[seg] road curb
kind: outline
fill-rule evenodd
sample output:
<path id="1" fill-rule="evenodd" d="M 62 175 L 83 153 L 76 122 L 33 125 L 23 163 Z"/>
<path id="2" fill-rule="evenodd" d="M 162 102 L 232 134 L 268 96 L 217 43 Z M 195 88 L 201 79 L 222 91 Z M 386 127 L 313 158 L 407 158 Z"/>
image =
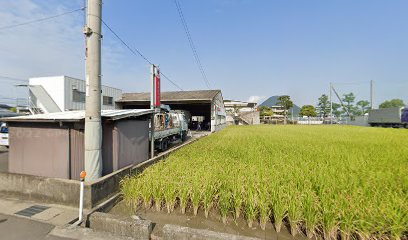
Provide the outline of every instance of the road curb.
<path id="1" fill-rule="evenodd" d="M 118 236 L 131 237 L 138 240 L 146 240 L 150 239 L 150 236 L 153 229 L 153 223 L 148 220 L 137 219 L 133 219 L 129 217 L 123 217 L 115 215 L 100 212 L 96 212 L 91 214 L 89 220 L 89 227 L 95 231 L 99 231 L 108 232 Z"/>
<path id="2" fill-rule="evenodd" d="M 258 238 L 256 238 L 236 235 L 206 230 L 201 229 L 197 229 L 175 225 L 166 224 L 163 228 L 163 240 L 175 240 L 173 239 L 182 240 L 187 240 L 191 239 L 198 240 L 261 240 Z"/>

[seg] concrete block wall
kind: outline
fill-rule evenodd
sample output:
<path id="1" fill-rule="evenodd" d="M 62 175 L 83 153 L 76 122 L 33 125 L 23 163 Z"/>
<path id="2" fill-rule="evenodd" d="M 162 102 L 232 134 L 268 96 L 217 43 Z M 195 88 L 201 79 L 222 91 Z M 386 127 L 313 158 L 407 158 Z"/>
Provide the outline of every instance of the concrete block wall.
<path id="1" fill-rule="evenodd" d="M 125 217 L 104 213 L 99 212 L 95 212 L 90 216 L 89 221 L 89 227 L 94 230 L 99 231 L 108 232 L 116 235 L 130 237 L 134 239 L 141 240 L 146 240 L 150 239 L 150 236 L 153 229 L 153 225 L 151 221 L 147 220 L 133 219 L 129 217 Z"/>

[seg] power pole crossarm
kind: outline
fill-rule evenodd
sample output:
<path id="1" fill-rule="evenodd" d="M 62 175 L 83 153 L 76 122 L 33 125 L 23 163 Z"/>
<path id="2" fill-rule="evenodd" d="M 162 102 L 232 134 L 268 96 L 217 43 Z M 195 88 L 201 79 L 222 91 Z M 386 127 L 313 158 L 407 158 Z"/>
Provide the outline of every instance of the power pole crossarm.
<path id="1" fill-rule="evenodd" d="M 88 0 L 87 15 L 87 26 L 84 27 L 84 33 L 86 36 L 86 99 L 85 122 L 85 171 L 87 172 L 89 181 L 96 180 L 102 176 L 102 156 L 101 152 L 102 138 L 101 113 L 101 40 L 102 36 L 101 31 L 101 26 L 102 0 Z"/>

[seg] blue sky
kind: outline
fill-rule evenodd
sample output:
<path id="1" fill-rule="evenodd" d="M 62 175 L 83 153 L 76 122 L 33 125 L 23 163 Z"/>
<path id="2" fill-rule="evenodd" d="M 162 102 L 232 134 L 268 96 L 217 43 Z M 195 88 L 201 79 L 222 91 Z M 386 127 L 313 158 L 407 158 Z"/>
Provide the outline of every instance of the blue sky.
<path id="1" fill-rule="evenodd" d="M 369 80 L 375 80 L 375 106 L 386 99 L 401 98 L 408 103 L 408 27 L 407 1 L 345 0 L 318 1 L 282 0 L 179 0 L 206 73 L 212 88 L 221 89 L 225 98 L 242 100 L 255 99 L 274 95 L 289 94 L 298 105 L 315 104 L 322 93 L 328 93 L 329 82 L 333 82 L 340 95 L 352 91 L 357 95 L 357 100 L 369 98 Z M 153 62 L 160 65 L 162 71 L 185 90 L 206 88 L 191 52 L 173 0 L 104 0 L 103 18 L 130 46 L 138 48 Z M 47 22 L 0 32 L 0 75 L 14 76 L 23 78 L 48 75 L 68 75 L 84 79 L 83 37 L 82 33 L 83 13 L 76 13 Z M 142 58 L 133 55 L 104 28 L 103 53 L 103 84 L 120 88 L 127 92 L 140 92 L 149 90 L 149 66 Z M 84 3 L 80 0 L 40 0 L 2 0 L 3 6 L 0 10 L 1 26 L 52 15 L 79 7 Z M 24 91 L 5 86 L 0 91 L 1 96 L 23 95 Z M 164 81 L 162 90 L 177 90 L 172 85 Z"/>

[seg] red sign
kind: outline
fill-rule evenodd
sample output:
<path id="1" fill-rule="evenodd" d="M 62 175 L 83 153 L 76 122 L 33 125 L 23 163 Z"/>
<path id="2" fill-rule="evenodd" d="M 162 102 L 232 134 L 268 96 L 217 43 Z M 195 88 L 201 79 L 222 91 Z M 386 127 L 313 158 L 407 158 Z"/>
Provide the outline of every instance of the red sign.
<path id="1" fill-rule="evenodd" d="M 161 103 L 161 96 L 160 79 L 160 73 L 159 69 L 155 68 L 157 69 L 157 73 L 155 75 L 155 107 L 160 107 Z"/>

